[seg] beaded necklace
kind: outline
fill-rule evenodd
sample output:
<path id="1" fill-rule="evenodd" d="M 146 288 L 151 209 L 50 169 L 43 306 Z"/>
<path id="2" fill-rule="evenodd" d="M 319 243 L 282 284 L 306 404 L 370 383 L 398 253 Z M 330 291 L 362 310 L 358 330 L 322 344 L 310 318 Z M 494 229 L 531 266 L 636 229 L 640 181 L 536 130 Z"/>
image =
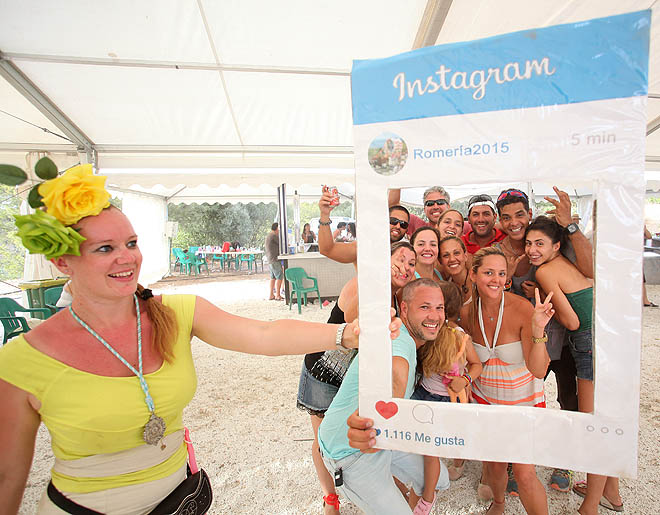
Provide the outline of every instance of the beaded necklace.
<path id="1" fill-rule="evenodd" d="M 140 309 L 137 296 L 133 294 L 137 316 L 138 363 L 138 371 L 98 334 L 82 320 L 78 316 L 70 305 L 68 309 L 74 319 L 103 345 L 118 359 L 138 377 L 140 385 L 145 395 L 145 402 L 150 412 L 150 417 L 144 428 L 143 437 L 146 443 L 152 445 L 157 445 L 162 439 L 165 433 L 166 425 L 163 419 L 155 414 L 155 409 L 153 400 L 150 394 L 148 385 L 143 374 L 142 345 L 142 339 Z"/>

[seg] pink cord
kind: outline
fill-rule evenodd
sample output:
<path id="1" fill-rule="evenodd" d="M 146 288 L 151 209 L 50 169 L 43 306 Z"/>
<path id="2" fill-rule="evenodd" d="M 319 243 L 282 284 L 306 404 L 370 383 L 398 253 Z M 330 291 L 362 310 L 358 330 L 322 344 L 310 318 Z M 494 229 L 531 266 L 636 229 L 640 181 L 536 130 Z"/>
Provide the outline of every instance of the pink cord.
<path id="1" fill-rule="evenodd" d="M 198 472 L 198 468 L 195 456 L 194 447 L 193 447 L 188 428 L 184 428 L 184 441 L 185 441 L 188 453 L 188 461 L 191 472 L 192 475 Z"/>

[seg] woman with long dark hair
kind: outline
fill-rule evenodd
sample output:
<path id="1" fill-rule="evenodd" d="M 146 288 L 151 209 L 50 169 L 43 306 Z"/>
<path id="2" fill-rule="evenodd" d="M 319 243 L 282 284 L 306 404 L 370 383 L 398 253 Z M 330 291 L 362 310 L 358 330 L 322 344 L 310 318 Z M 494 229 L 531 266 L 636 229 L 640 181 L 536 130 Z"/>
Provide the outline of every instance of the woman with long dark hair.
<path id="1" fill-rule="evenodd" d="M 302 238 L 304 243 L 313 243 L 316 241 L 316 237 L 315 233 L 311 230 L 310 225 L 309 223 L 305 223 L 303 227 L 302 235 L 301 236 Z"/>
<path id="2" fill-rule="evenodd" d="M 570 349 L 576 365 L 578 389 L 578 411 L 589 413 L 593 412 L 594 404 L 593 348 L 592 329 L 593 280 L 587 277 L 561 253 L 562 245 L 566 244 L 566 231 L 554 220 L 540 215 L 527 228 L 525 240 L 525 251 L 532 265 L 538 266 L 535 279 L 545 292 L 553 292 L 557 319 L 568 330 Z M 605 505 L 615 511 L 623 511 L 623 505 L 619 491 L 618 478 L 591 474 L 587 474 L 587 483 L 577 483 L 572 490 L 585 499 L 579 511 L 584 514 L 597 514 L 599 505 Z"/>
<path id="3" fill-rule="evenodd" d="M 472 298 L 472 284 L 469 273 L 471 260 L 469 260 L 465 245 L 460 238 L 453 236 L 447 236 L 440 241 L 439 254 L 439 260 L 447 280 L 455 284 L 460 288 L 463 304 L 469 303 Z"/>

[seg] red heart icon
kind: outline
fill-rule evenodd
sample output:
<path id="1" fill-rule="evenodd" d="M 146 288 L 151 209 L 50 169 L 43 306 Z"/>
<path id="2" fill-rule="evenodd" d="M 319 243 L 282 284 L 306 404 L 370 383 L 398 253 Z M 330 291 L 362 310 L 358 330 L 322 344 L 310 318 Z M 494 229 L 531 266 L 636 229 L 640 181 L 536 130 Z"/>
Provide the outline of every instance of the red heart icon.
<path id="1" fill-rule="evenodd" d="M 398 411 L 398 406 L 393 402 L 378 401 L 375 405 L 377 411 L 383 418 L 388 419 L 395 415 Z"/>

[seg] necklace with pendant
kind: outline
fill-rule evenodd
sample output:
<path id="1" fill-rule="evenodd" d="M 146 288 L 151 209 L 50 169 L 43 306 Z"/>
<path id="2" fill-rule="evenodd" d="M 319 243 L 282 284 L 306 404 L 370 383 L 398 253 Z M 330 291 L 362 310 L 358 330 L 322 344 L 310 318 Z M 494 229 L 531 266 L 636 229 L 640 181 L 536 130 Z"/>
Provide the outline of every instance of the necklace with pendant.
<path id="1" fill-rule="evenodd" d="M 461 287 L 463 294 L 467 294 L 468 292 L 468 288 L 466 285 L 469 274 L 466 270 L 466 276 Z"/>
<path id="2" fill-rule="evenodd" d="M 460 287 L 462 292 L 466 295 L 469 291 L 469 289 L 466 284 L 469 276 L 469 272 L 468 274 L 466 270 L 466 276 L 463 282 L 463 283 Z M 453 279 L 451 276 L 449 280 L 455 284 L 457 284 Z"/>
<path id="3" fill-rule="evenodd" d="M 136 295 L 133 295 L 135 303 L 137 318 L 138 361 L 138 371 L 129 363 L 111 346 L 107 342 L 82 320 L 78 316 L 70 305 L 69 310 L 73 318 L 85 329 L 102 344 L 117 358 L 137 376 L 141 387 L 145 395 L 145 402 L 150 412 L 150 417 L 144 428 L 143 437 L 146 443 L 152 445 L 157 445 L 163 438 L 166 427 L 165 421 L 160 417 L 155 414 L 155 409 L 153 400 L 149 392 L 149 388 L 143 374 L 142 345 L 141 321 L 139 303 Z"/>

